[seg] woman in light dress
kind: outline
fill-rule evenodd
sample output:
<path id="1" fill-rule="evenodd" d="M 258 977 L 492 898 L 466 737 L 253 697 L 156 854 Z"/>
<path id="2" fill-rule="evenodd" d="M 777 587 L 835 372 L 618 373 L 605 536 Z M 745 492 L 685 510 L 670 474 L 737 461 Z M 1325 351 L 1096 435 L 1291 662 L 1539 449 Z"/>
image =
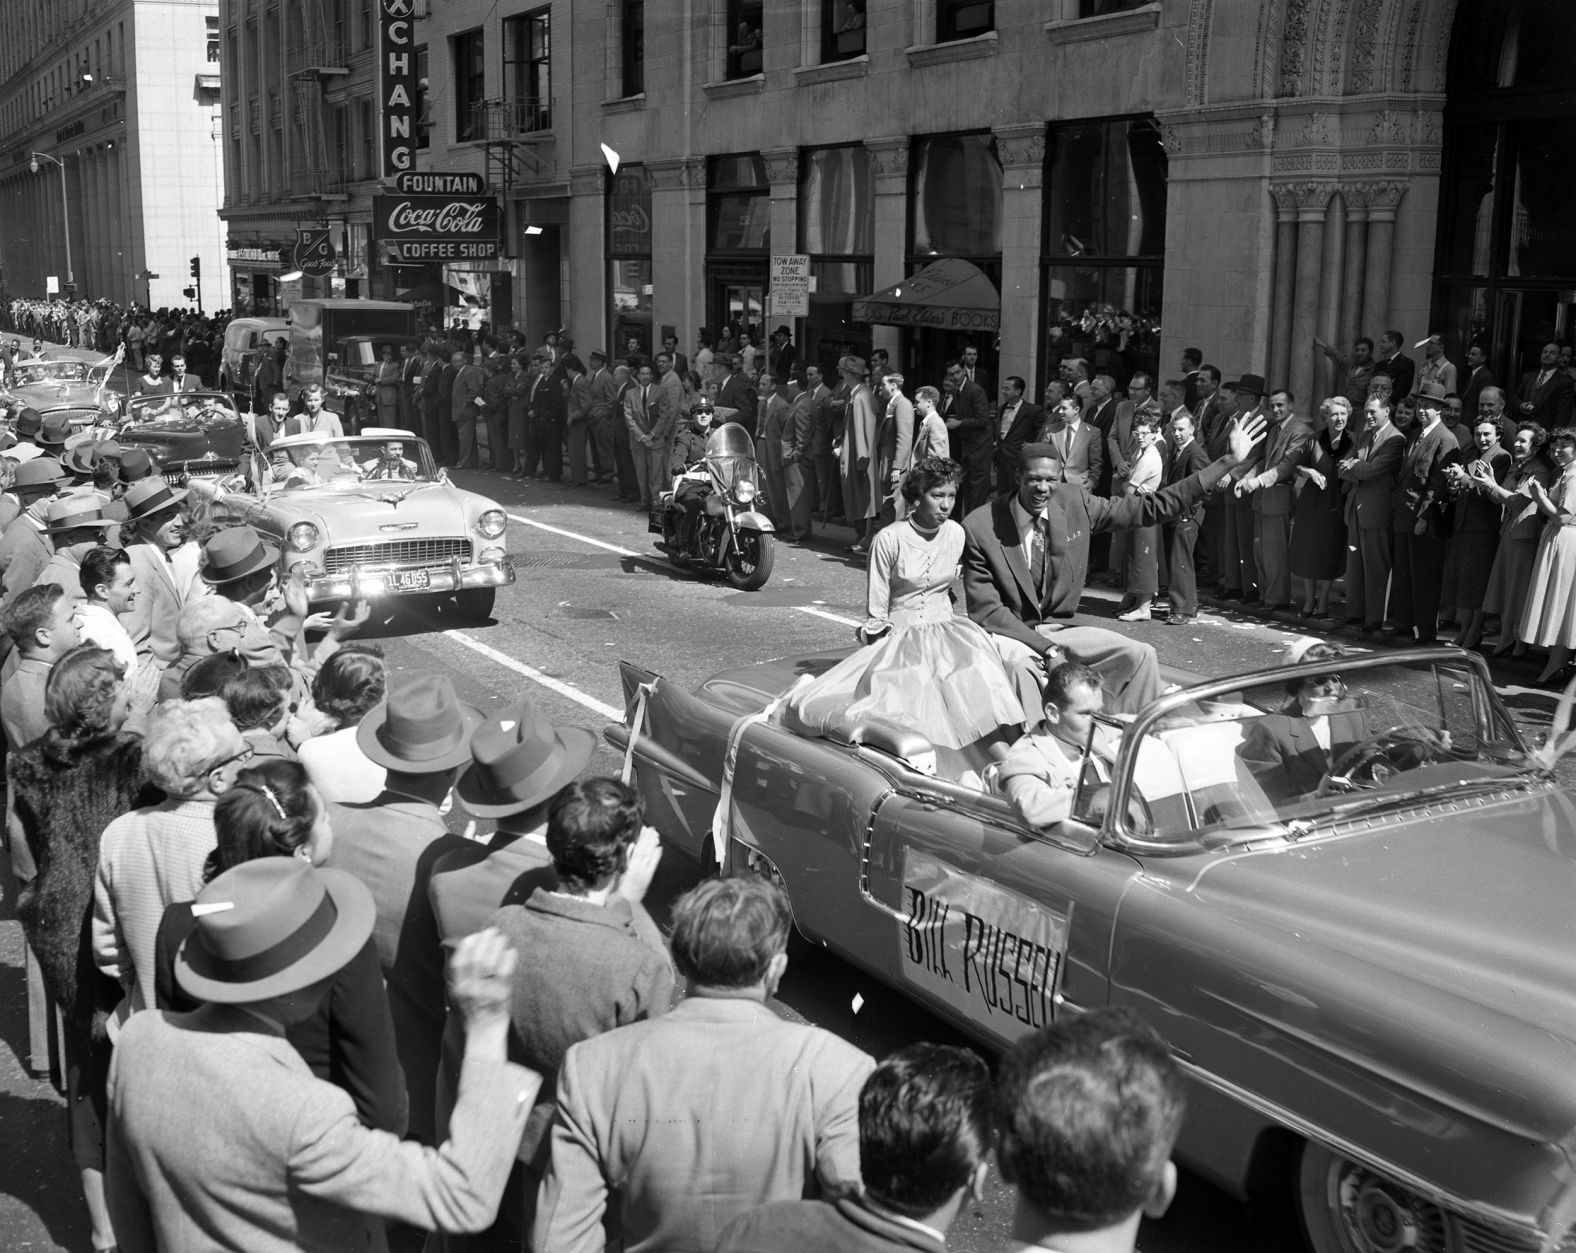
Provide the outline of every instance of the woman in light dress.
<path id="1" fill-rule="evenodd" d="M 1571 677 L 1569 662 L 1576 639 L 1576 431 L 1561 429 L 1551 434 L 1549 444 L 1558 476 L 1550 489 L 1534 478 L 1528 481 L 1529 494 L 1547 520 L 1540 541 L 1517 637 L 1531 646 L 1548 649 L 1548 660 L 1538 682 L 1565 681 Z"/>
<path id="2" fill-rule="evenodd" d="M 1117 616 L 1122 621 L 1149 621 L 1152 601 L 1158 589 L 1158 566 L 1159 526 L 1138 529 L 1128 533 L 1123 572 L 1124 597 Z M 1123 485 L 1123 495 L 1128 496 L 1152 494 L 1161 488 L 1164 470 L 1160 438 L 1160 421 L 1158 415 L 1142 409 L 1133 418 L 1132 431 L 1137 453 Z"/>
<path id="3" fill-rule="evenodd" d="M 979 774 L 1024 728 L 1024 700 L 1014 687 L 989 634 L 967 617 L 955 615 L 951 592 L 964 546 L 964 529 L 950 517 L 963 471 L 950 459 L 930 457 L 918 462 L 905 476 L 901 490 L 911 509 L 908 517 L 881 530 L 872 543 L 868 563 L 868 618 L 857 634 L 867 646 L 790 692 L 782 712 L 783 723 L 803 734 L 842 739 L 860 722 L 871 719 L 920 732 L 935 747 L 939 774 L 959 781 Z"/>

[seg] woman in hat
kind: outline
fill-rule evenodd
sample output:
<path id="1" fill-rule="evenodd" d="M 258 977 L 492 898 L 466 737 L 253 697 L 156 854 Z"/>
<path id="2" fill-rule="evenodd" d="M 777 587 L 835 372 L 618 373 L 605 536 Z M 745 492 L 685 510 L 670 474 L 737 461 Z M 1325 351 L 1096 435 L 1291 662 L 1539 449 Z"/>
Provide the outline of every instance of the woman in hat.
<path id="1" fill-rule="evenodd" d="M 512 951 L 496 931 L 483 931 L 460 942 L 449 966 L 449 994 L 466 1024 L 466 1055 L 446 1143 L 437 1151 L 361 1125 L 350 1094 L 314 1076 L 286 1035 L 293 1026 L 313 1018 L 338 973 L 361 953 L 373 929 L 371 893 L 354 877 L 292 857 L 263 856 L 240 864 L 214 878 L 196 897 L 193 929 L 175 955 L 175 981 L 184 992 L 205 1004 L 191 1014 L 141 1013 L 128 1022 L 117 1043 L 109 1080 L 108 1194 L 111 1215 L 121 1246 L 134 1250 L 224 1248 L 270 1253 L 373 1248 L 378 1216 L 445 1232 L 477 1232 L 493 1220 L 540 1077 L 505 1060 Z"/>
<path id="2" fill-rule="evenodd" d="M 87 643 L 65 654 L 51 669 L 45 690 L 46 734 L 8 756 L 7 781 L 12 805 L 13 841 L 22 840 L 36 863 L 36 876 L 21 888 L 16 908 L 30 949 L 36 954 L 49 996 L 62 1015 L 69 1147 L 81 1175 L 96 1250 L 115 1245 L 103 1197 L 105 1088 L 110 1050 L 105 1031 L 107 1016 L 121 996 L 119 985 L 101 976 L 94 966 L 88 928 L 101 833 L 114 818 L 160 799 L 144 772 L 141 737 L 123 728 L 134 702 L 143 713 L 152 703 L 147 681 L 134 688 L 110 651 Z"/>
<path id="3" fill-rule="evenodd" d="M 955 613 L 951 593 L 965 543 L 963 527 L 950 518 L 964 470 L 955 460 L 928 457 L 907 472 L 900 488 L 911 510 L 905 520 L 881 529 L 872 545 L 867 576 L 869 617 L 856 634 L 868 646 L 790 692 L 781 720 L 803 734 L 844 738 L 857 723 L 870 718 L 919 731 L 936 748 L 939 772 L 952 780 L 976 773 L 1004 752 L 1007 739 L 1024 729 L 1026 700 L 1039 701 L 1039 692 L 1017 694 L 991 637 L 971 619 Z"/>
<path id="4" fill-rule="evenodd" d="M 393 1024 L 375 946 L 369 936 L 352 959 L 335 974 L 314 1015 L 289 1026 L 285 1033 L 314 1075 L 345 1090 L 353 1100 L 363 1125 L 403 1135 L 408 1115 L 404 1080 L 396 1053 Z M 324 864 L 332 850 L 332 832 L 325 803 L 297 763 L 272 759 L 240 771 L 232 788 L 214 806 L 215 846 L 203 866 L 206 883 L 240 864 L 264 857 L 293 857 L 317 867 Z M 156 1007 L 184 1014 L 198 1008 L 203 1001 L 182 991 L 175 980 L 175 953 L 196 926 L 192 900 L 169 905 L 157 933 Z"/>

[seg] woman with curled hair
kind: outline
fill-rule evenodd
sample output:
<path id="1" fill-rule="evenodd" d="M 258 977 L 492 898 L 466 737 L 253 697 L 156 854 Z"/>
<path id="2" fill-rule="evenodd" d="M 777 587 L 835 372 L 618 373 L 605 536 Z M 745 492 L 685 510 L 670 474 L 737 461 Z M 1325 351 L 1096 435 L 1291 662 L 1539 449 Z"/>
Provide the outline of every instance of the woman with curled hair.
<path id="1" fill-rule="evenodd" d="M 931 457 L 921 460 L 906 473 L 900 489 L 911 510 L 906 518 L 879 531 L 872 545 L 868 565 L 868 618 L 856 633 L 864 648 L 790 693 L 782 714 L 783 721 L 805 734 L 844 739 L 860 723 L 871 719 L 919 732 L 935 747 L 938 771 L 953 779 L 976 772 L 1005 751 L 1005 741 L 1024 728 L 1026 707 L 1039 708 L 1039 693 L 1017 693 L 988 634 L 968 617 L 955 614 L 951 591 L 964 547 L 964 529 L 951 518 L 963 470 L 951 459 Z"/>
<path id="2" fill-rule="evenodd" d="M 374 941 L 369 937 L 355 957 L 336 973 L 314 1015 L 287 1028 L 286 1034 L 314 1075 L 349 1092 L 363 1125 L 402 1135 L 407 1121 L 406 1088 L 395 1048 L 393 1024 Z M 216 803 L 214 815 L 216 843 L 202 867 L 204 884 L 245 862 L 267 857 L 293 857 L 319 867 L 328 859 L 333 844 L 327 806 L 299 764 L 274 758 L 238 772 L 233 786 Z M 166 908 L 157 931 L 156 1008 L 182 1013 L 197 1009 L 201 1003 L 179 989 L 174 975 L 176 951 L 195 927 L 191 901 L 181 901 Z"/>
<path id="3" fill-rule="evenodd" d="M 1515 637 L 1516 620 L 1526 599 L 1543 523 L 1542 515 L 1531 494 L 1533 481 L 1546 488 L 1553 481 L 1553 468 L 1547 459 L 1548 432 L 1537 422 L 1521 421 L 1511 446 L 1513 465 L 1502 485 L 1479 473 L 1472 473 L 1473 486 L 1501 504 L 1502 518 L 1498 542 L 1483 599 L 1482 618 L 1499 617 L 1501 633 L 1493 654 L 1497 656 L 1513 651 L 1519 657 L 1527 647 Z M 1461 642 L 1464 647 L 1473 647 L 1481 636 L 1482 620 L 1474 615 Z"/>
<path id="4" fill-rule="evenodd" d="M 135 691 L 111 651 L 86 643 L 61 656 L 50 672 L 45 691 L 45 711 L 50 727 L 42 737 L 11 753 L 7 765 L 12 841 L 23 840 L 36 860 L 36 876 L 21 888 L 17 909 L 30 948 L 37 956 L 48 993 L 63 1015 L 69 1146 L 81 1175 L 96 1250 L 115 1245 L 103 1196 L 105 1087 L 110 1051 L 105 1020 L 120 997 L 120 987 L 95 969 L 89 930 L 101 836 L 111 820 L 158 799 L 145 774 L 141 736 L 125 728 Z"/>
<path id="5" fill-rule="evenodd" d="M 1353 439 L 1349 426 L 1352 406 L 1345 396 L 1334 396 L 1323 401 L 1320 407 L 1320 431 L 1302 452 L 1296 471 L 1298 489 L 1289 544 L 1289 568 L 1292 575 L 1305 581 L 1304 599 L 1299 617 L 1327 619 L 1331 582 L 1345 573 L 1346 537 L 1341 486 L 1336 467 L 1351 454 Z"/>
<path id="6" fill-rule="evenodd" d="M 1544 522 L 1516 635 L 1517 640 L 1548 651 L 1547 661 L 1538 682 L 1563 687 L 1576 673 L 1569 664 L 1576 641 L 1576 431 L 1564 427 L 1551 433 L 1549 445 L 1556 476 L 1548 488 L 1535 478 L 1529 482 L 1529 495 Z"/>
<path id="7" fill-rule="evenodd" d="M 316 710 L 328 723 L 329 729 L 299 743 L 298 757 L 321 796 L 332 803 L 368 803 L 383 791 L 387 771 L 367 758 L 357 743 L 356 730 L 363 716 L 383 699 L 386 691 L 386 669 L 382 651 L 376 644 L 356 642 L 344 645 L 325 661 L 312 681 L 312 700 Z"/>

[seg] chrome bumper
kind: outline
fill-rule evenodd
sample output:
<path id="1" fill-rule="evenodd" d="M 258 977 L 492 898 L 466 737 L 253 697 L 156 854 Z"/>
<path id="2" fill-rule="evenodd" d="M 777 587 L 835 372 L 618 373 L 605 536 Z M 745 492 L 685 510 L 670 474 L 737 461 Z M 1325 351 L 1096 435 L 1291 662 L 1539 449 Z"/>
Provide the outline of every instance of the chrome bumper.
<path id="1" fill-rule="evenodd" d="M 460 591 L 513 585 L 516 577 L 512 565 L 506 561 L 501 563 L 463 564 L 457 561 L 446 565 L 394 571 L 353 571 L 349 574 L 321 575 L 307 579 L 308 597 L 310 602 L 368 599 L 395 596 L 452 594 Z M 409 576 L 426 574 L 425 586 L 417 580 L 413 586 Z"/>

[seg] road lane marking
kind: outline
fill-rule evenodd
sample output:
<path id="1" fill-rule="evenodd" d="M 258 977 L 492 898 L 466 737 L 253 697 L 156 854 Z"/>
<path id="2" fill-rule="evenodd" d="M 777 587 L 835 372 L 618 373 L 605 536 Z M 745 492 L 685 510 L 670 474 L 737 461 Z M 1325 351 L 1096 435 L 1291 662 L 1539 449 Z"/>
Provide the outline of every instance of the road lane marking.
<path id="1" fill-rule="evenodd" d="M 471 638 L 456 630 L 445 630 L 443 635 L 537 684 L 571 700 L 612 721 L 623 722 L 623 711 L 606 704 L 578 689 L 519 661 L 498 650 Z"/>
<path id="2" fill-rule="evenodd" d="M 640 553 L 572 531 L 554 526 L 511 513 L 507 515 L 511 520 L 564 537 L 580 541 L 623 556 L 653 560 L 649 554 Z"/>
<path id="3" fill-rule="evenodd" d="M 860 627 L 863 622 L 810 606 L 795 606 L 794 609 L 799 612 L 833 622 L 852 627 Z"/>

